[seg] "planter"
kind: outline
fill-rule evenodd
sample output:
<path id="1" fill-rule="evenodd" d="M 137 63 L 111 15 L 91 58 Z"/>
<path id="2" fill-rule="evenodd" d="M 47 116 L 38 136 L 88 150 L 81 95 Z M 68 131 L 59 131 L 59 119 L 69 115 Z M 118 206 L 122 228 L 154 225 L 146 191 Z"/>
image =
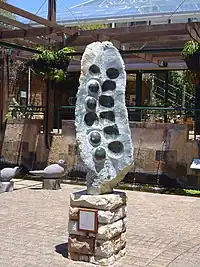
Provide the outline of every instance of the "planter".
<path id="1" fill-rule="evenodd" d="M 189 69 L 193 72 L 200 72 L 200 52 L 196 52 L 198 53 L 195 53 L 186 60 L 185 61 L 188 68 Z"/>

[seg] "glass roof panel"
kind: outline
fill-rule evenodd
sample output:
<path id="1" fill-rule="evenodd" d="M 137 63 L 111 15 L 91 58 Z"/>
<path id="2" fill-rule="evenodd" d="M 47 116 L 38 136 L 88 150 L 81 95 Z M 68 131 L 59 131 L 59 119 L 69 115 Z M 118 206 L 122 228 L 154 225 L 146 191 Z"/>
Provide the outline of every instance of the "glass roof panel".
<path id="1" fill-rule="evenodd" d="M 68 22 L 79 21 L 79 22 L 105 18 L 106 19 L 112 18 L 129 17 L 129 19 L 132 15 L 135 19 L 138 16 L 152 15 L 157 14 L 168 14 L 173 13 L 176 9 L 176 13 L 193 12 L 200 12 L 200 5 L 199 0 L 186 0 L 183 4 L 181 0 L 91 0 L 75 6 L 68 8 L 65 0 L 62 0 L 57 2 L 57 21 L 64 21 Z"/>

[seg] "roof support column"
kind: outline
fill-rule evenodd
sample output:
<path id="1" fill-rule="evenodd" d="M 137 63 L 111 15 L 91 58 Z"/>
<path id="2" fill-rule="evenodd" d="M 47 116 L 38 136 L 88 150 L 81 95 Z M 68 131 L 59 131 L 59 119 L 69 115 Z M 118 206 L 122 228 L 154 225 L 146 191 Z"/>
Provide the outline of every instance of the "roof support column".
<path id="1" fill-rule="evenodd" d="M 140 71 L 139 70 L 136 74 L 136 106 L 141 106 L 142 104 L 142 72 Z M 141 118 L 142 114 L 141 110 L 136 110 L 136 114 L 134 115 L 136 115 L 134 119 L 136 121 L 141 121 Z"/>
<path id="2" fill-rule="evenodd" d="M 53 126 L 54 120 L 53 122 L 54 116 L 54 97 L 55 87 L 54 82 L 48 79 L 46 82 L 46 92 L 45 103 L 45 122 L 44 126 L 45 140 L 45 144 L 47 149 L 50 149 L 51 145 L 51 131 L 53 130 Z M 56 0 L 48 0 L 48 20 L 56 22 Z"/>
<path id="3" fill-rule="evenodd" d="M 196 81 L 195 90 L 195 109 L 200 109 L 200 76 L 199 74 Z M 195 111 L 195 136 L 200 134 L 200 111 Z"/>
<path id="4" fill-rule="evenodd" d="M 168 92 L 169 78 L 169 73 L 167 70 L 165 73 L 165 89 L 164 87 L 165 91 L 164 106 L 164 107 L 168 107 L 168 94 L 169 96 Z M 168 120 L 167 115 L 167 111 L 165 111 L 164 114 L 164 121 L 166 124 Z"/>

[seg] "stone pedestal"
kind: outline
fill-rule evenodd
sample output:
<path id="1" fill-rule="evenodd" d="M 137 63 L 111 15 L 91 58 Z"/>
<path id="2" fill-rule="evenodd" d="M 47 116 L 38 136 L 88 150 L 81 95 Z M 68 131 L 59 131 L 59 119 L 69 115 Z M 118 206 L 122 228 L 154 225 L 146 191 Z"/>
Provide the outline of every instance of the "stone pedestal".
<path id="1" fill-rule="evenodd" d="M 60 179 L 43 179 L 43 189 L 50 190 L 56 190 L 61 189 L 60 183 Z"/>
<path id="2" fill-rule="evenodd" d="M 111 194 L 97 195 L 86 195 L 86 191 L 80 191 L 70 195 L 69 221 L 68 228 L 69 235 L 68 242 L 68 255 L 71 260 L 79 261 L 83 261 L 106 266 L 112 264 L 125 254 L 126 240 L 126 227 L 127 223 L 126 216 L 127 212 L 126 201 L 126 196 L 125 192 L 115 191 Z M 87 232 L 78 230 L 78 219 L 79 221 L 78 213 L 80 208 L 85 208 L 89 210 L 97 210 L 98 214 L 98 229 L 96 233 Z"/>
<path id="3" fill-rule="evenodd" d="M 0 180 L 0 193 L 7 192 L 12 192 L 14 188 L 14 182 L 13 181 L 7 182 L 1 182 Z"/>

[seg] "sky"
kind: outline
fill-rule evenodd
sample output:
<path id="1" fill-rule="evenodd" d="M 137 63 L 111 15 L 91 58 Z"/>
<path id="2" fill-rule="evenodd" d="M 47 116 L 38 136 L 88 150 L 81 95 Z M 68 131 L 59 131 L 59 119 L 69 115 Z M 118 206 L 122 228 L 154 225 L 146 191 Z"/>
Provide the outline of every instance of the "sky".
<path id="1" fill-rule="evenodd" d="M 18 7 L 26 10 L 33 13 L 37 12 L 37 11 L 43 3 L 46 0 L 8 0 L 8 3 L 14 5 Z M 61 5 L 63 1 L 68 8 L 77 4 L 79 4 L 87 1 L 85 0 L 57 0 L 59 6 L 59 1 Z"/>

